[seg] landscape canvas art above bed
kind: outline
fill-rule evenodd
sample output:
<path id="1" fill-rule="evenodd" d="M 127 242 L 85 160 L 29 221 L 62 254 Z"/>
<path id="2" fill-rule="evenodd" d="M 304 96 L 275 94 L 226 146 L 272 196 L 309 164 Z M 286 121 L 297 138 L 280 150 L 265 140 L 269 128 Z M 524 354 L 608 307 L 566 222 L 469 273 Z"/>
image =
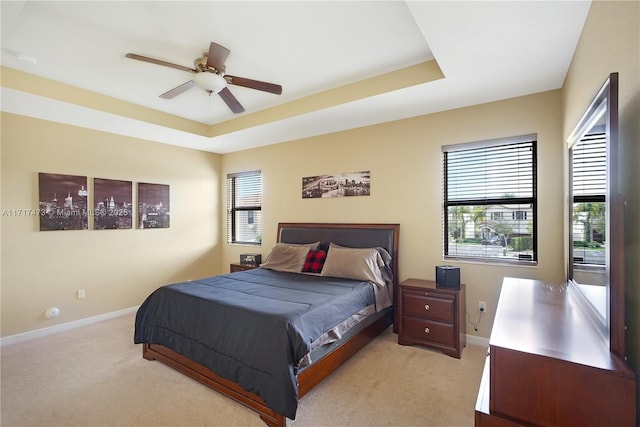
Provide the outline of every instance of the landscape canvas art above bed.
<path id="1" fill-rule="evenodd" d="M 325 175 L 306 177 L 302 177 L 302 198 L 327 198 L 338 197 L 361 196 L 366 196 L 370 195 L 370 171 L 363 171 L 361 172 L 344 173 L 329 175 Z"/>

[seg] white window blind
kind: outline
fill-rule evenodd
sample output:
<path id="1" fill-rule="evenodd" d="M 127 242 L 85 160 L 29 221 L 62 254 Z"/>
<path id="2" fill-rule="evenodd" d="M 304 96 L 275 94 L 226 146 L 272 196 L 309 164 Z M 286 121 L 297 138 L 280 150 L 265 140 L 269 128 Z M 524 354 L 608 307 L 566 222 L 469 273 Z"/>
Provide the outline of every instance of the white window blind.
<path id="1" fill-rule="evenodd" d="M 484 260 L 529 262 L 537 260 L 536 247 L 536 141 L 530 138 L 519 138 L 443 147 L 444 217 L 444 254 L 446 258 L 464 258 Z"/>
<path id="2" fill-rule="evenodd" d="M 606 134 L 593 134 L 584 136 L 573 148 L 573 153 L 572 166 L 573 170 L 572 179 L 572 187 L 574 197 L 582 197 L 599 196 L 604 198 L 606 191 Z"/>
<path id="3" fill-rule="evenodd" d="M 250 244 L 260 245 L 262 240 L 262 215 L 261 211 L 262 201 L 262 186 L 261 171 L 253 171 L 249 172 L 227 174 L 227 243 Z"/>

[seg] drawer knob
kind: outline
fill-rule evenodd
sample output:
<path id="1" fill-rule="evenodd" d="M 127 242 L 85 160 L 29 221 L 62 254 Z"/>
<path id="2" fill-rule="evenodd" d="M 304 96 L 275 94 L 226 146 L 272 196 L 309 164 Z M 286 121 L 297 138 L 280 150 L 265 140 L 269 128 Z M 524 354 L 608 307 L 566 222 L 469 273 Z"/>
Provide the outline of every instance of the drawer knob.
<path id="1" fill-rule="evenodd" d="M 430 306 L 427 304 L 425 304 L 424 308 L 426 309 L 424 310 L 428 310 L 426 311 L 430 310 Z"/>
<path id="2" fill-rule="evenodd" d="M 430 333 L 430 330 L 427 326 L 424 331 L 426 334 Z"/>
<path id="3" fill-rule="evenodd" d="M 425 296 L 429 296 L 429 292 L 425 292 Z"/>

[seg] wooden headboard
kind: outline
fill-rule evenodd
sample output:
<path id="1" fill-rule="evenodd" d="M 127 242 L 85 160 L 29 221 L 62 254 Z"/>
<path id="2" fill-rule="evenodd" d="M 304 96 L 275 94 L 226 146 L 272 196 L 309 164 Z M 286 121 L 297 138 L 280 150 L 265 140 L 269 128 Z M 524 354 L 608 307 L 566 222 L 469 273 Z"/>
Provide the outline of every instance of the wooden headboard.
<path id="1" fill-rule="evenodd" d="M 318 241 L 322 243 L 332 243 L 349 247 L 381 247 L 387 250 L 392 257 L 393 285 L 397 285 L 399 279 L 398 272 L 398 254 L 399 224 L 316 223 L 278 223 L 277 241 L 287 243 L 306 243 Z"/>

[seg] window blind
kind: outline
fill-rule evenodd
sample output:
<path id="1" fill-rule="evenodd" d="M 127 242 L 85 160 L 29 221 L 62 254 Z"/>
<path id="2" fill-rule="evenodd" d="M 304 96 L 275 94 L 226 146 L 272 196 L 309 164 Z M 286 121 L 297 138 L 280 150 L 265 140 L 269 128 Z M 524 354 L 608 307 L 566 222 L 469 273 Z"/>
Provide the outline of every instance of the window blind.
<path id="1" fill-rule="evenodd" d="M 254 244 L 260 244 L 262 239 L 262 216 L 261 212 L 262 198 L 262 186 L 261 171 L 253 171 L 249 172 L 227 174 L 227 243 Z"/>
<path id="2" fill-rule="evenodd" d="M 603 202 L 606 191 L 606 134 L 592 134 L 584 137 L 572 148 L 572 189 L 574 198 L 589 198 L 596 199 L 601 198 Z"/>

